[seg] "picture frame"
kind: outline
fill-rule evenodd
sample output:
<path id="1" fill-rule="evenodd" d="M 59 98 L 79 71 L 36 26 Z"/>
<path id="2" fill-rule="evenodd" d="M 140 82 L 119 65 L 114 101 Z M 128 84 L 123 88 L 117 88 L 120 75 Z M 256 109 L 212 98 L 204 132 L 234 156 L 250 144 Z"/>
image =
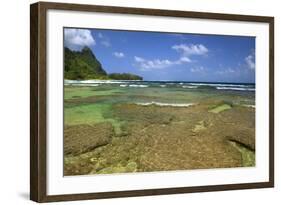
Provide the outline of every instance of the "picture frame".
<path id="1" fill-rule="evenodd" d="M 40 2 L 30 5 L 30 199 L 37 202 L 47 202 L 109 198 L 172 194 L 232 190 L 262 188 L 274 187 L 274 17 L 241 15 L 183 11 L 121 7 L 101 6 L 96 5 L 74 4 Z M 266 83 L 266 94 L 268 114 L 265 116 L 266 122 L 259 118 L 267 127 L 265 149 L 269 152 L 260 154 L 265 154 L 267 163 L 264 165 L 265 179 L 248 182 L 244 181 L 229 183 L 218 182 L 217 184 L 195 185 L 179 185 L 163 186 L 148 188 L 139 188 L 102 191 L 88 191 L 76 192 L 70 191 L 70 193 L 63 192 L 56 194 L 50 194 L 48 190 L 51 186 L 49 182 L 52 170 L 48 166 L 53 157 L 48 157 L 53 147 L 48 147 L 50 134 L 56 133 L 56 130 L 51 131 L 48 122 L 50 103 L 48 98 L 51 92 L 53 91 L 48 83 L 51 77 L 48 67 L 51 63 L 48 58 L 50 50 L 49 44 L 52 40 L 49 27 L 56 17 L 49 15 L 50 11 L 61 12 L 64 14 L 71 13 L 90 15 L 94 13 L 106 15 L 133 16 L 140 18 L 150 18 L 154 17 L 163 21 L 163 25 L 169 25 L 169 18 L 183 21 L 187 19 L 206 21 L 217 21 L 225 23 L 233 22 L 237 24 L 243 23 L 254 24 L 260 24 L 266 26 L 265 33 L 267 45 L 268 53 L 266 57 L 268 63 L 264 71 L 269 78 L 263 79 Z M 157 178 L 158 173 L 153 173 L 153 177 Z M 58 63 L 63 69 L 63 61 Z M 213 34 L 217 32 L 213 30 L 210 31 Z M 130 180 L 125 183 L 134 183 Z M 168 27 L 159 29 L 165 29 L 169 31 Z M 63 178 L 63 173 L 58 174 Z M 92 188 L 96 184 L 91 184 Z M 77 19 L 76 26 L 79 22 Z M 199 171 L 198 176 L 202 173 Z M 62 103 L 64 99 L 60 99 Z M 59 126 L 63 127 L 63 123 Z"/>

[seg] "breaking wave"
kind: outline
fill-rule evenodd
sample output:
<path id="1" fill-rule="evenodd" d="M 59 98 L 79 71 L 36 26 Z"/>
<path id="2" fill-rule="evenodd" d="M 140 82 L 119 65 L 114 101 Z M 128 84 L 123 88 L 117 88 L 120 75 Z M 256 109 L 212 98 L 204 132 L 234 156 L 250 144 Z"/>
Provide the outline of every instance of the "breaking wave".
<path id="1" fill-rule="evenodd" d="M 151 101 L 153 102 L 141 103 L 135 103 L 135 104 L 143 106 L 151 106 L 149 105 L 161 106 L 176 107 L 188 107 L 194 105 L 193 103 L 166 103 Z"/>
<path id="2" fill-rule="evenodd" d="M 240 87 L 216 87 L 216 89 L 221 90 L 229 90 L 244 91 L 255 91 L 255 88 Z"/>
<path id="3" fill-rule="evenodd" d="M 130 84 L 129 87 L 136 87 L 143 88 L 150 87 L 148 85 L 134 84 Z"/>

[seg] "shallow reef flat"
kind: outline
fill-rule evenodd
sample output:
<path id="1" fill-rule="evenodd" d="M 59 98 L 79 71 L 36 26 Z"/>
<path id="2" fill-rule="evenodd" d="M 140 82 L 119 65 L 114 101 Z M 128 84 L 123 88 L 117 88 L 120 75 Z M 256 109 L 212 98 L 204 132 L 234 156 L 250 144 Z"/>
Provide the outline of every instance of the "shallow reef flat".
<path id="1" fill-rule="evenodd" d="M 110 87 L 100 88 L 84 88 L 68 87 L 65 91 L 65 99 L 64 154 L 64 175 L 80 175 L 164 171 L 218 168 L 248 167 L 255 166 L 255 108 L 250 106 L 244 106 L 245 102 L 254 101 L 253 97 L 238 92 L 180 91 L 141 88 L 135 89 L 130 88 L 114 89 Z"/>

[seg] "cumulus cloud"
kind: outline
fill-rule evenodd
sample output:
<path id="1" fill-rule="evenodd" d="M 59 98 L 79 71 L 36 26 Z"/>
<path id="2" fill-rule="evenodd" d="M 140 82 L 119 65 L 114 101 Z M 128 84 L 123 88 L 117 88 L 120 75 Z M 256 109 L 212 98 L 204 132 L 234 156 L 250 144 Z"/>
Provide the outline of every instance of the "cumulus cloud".
<path id="1" fill-rule="evenodd" d="M 118 58 L 122 58 L 125 57 L 125 54 L 121 52 L 114 52 L 113 55 Z"/>
<path id="2" fill-rule="evenodd" d="M 247 65 L 250 70 L 254 70 L 255 68 L 255 60 L 254 55 L 250 54 L 252 55 L 248 55 L 245 59 L 245 61 Z"/>
<path id="3" fill-rule="evenodd" d="M 85 46 L 92 46 L 96 44 L 95 40 L 91 34 L 90 30 L 86 29 L 65 29 L 64 32 L 64 36 L 65 46 L 72 50 L 80 50 Z"/>
<path id="4" fill-rule="evenodd" d="M 177 45 L 171 46 L 173 47 L 171 48 L 179 52 L 184 56 L 200 55 L 204 55 L 207 54 L 209 50 L 203 45 L 201 44 L 189 44 L 191 45 L 184 44 L 181 44 Z"/>
<path id="5" fill-rule="evenodd" d="M 182 57 L 178 60 L 181 62 L 191 62 L 191 60 L 187 57 Z"/>
<path id="6" fill-rule="evenodd" d="M 161 69 L 169 67 L 176 65 L 179 65 L 192 62 L 192 61 L 189 56 L 196 55 L 205 55 L 208 51 L 208 50 L 204 45 L 200 44 L 195 44 L 197 45 L 192 44 L 188 45 L 184 44 L 178 44 L 180 45 L 175 45 L 171 47 L 174 51 L 175 50 L 180 53 L 180 54 L 177 60 L 161 59 L 156 59 L 150 60 L 135 56 L 135 64 L 140 70 L 145 71 L 151 70 L 154 69 Z"/>
<path id="7" fill-rule="evenodd" d="M 137 66 L 140 70 L 144 71 L 148 71 L 154 69 L 161 69 L 169 67 L 174 65 L 178 65 L 189 62 L 191 61 L 186 57 L 179 58 L 178 60 L 173 61 L 166 59 L 157 59 L 149 60 L 136 56 L 135 55 L 134 59 Z"/>

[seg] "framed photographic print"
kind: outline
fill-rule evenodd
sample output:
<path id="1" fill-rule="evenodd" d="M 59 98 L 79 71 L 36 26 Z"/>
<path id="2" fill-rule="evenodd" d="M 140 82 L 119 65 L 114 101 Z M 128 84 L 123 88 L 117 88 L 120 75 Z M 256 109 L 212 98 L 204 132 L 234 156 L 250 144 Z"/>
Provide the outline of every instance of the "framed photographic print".
<path id="1" fill-rule="evenodd" d="M 169 194 L 274 187 L 274 18 L 270 17 L 133 8 L 39 2 L 31 5 L 30 31 L 31 93 L 30 184 L 30 196 L 33 201 L 43 202 Z"/>

